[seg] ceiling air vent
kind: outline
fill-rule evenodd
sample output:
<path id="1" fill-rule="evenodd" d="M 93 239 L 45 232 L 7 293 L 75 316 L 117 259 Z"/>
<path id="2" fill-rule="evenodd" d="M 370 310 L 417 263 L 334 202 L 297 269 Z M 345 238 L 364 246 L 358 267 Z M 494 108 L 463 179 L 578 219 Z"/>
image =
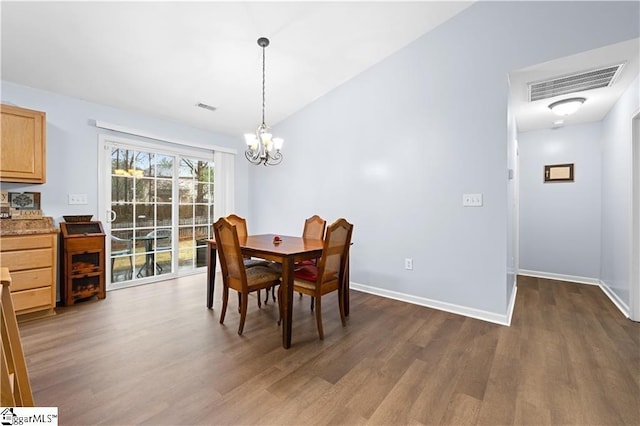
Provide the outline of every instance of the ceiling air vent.
<path id="1" fill-rule="evenodd" d="M 214 106 L 212 106 L 201 102 L 196 105 L 198 107 L 212 111 L 215 111 L 217 108 Z"/>
<path id="2" fill-rule="evenodd" d="M 550 98 L 561 95 L 582 91 L 611 86 L 615 79 L 619 74 L 624 64 L 615 65 L 579 73 L 533 83 L 529 83 L 529 101 L 535 101 Z"/>

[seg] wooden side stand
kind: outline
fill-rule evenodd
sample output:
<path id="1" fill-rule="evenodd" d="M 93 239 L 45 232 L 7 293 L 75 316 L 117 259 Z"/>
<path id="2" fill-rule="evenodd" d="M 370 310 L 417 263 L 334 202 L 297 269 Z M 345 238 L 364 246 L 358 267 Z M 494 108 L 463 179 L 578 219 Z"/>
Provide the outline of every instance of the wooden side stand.
<path id="1" fill-rule="evenodd" d="M 61 289 L 61 300 L 66 307 L 72 305 L 77 301 L 95 296 L 99 299 L 104 299 L 106 295 L 105 284 L 105 236 L 102 225 L 98 220 L 93 222 L 60 222 L 62 236 L 61 240 L 62 250 L 61 268 L 62 272 Z"/>
<path id="2" fill-rule="evenodd" d="M 8 268 L 4 267 L 0 269 L 1 328 L 2 344 L 0 381 L 1 397 L 1 406 L 6 407 L 18 407 L 23 406 L 30 407 L 35 406 L 27 370 L 15 313 L 10 292 L 11 279 Z"/>

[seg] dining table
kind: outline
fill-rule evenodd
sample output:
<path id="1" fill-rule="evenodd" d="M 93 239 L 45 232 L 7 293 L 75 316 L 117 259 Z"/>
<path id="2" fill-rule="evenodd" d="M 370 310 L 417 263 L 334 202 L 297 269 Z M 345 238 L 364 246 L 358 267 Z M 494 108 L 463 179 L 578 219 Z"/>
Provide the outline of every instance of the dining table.
<path id="1" fill-rule="evenodd" d="M 307 239 L 300 237 L 279 235 L 280 242 L 275 241 L 276 234 L 262 234 L 238 237 L 242 255 L 273 261 L 282 264 L 282 276 L 281 280 L 283 315 L 282 345 L 286 349 L 291 348 L 294 269 L 295 262 L 320 258 L 322 254 L 324 241 L 316 239 Z M 217 248 L 215 239 L 209 239 L 207 243 L 207 308 L 212 309 L 215 286 L 215 281 L 217 258 Z M 343 284 L 344 288 L 345 316 L 349 311 L 349 287 L 348 268 L 347 266 Z"/>

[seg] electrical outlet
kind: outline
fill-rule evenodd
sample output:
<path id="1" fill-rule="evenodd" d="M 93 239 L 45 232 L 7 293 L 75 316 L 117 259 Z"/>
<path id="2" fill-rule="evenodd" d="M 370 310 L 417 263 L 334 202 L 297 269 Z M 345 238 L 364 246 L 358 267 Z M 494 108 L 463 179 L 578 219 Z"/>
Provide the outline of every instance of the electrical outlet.
<path id="1" fill-rule="evenodd" d="M 483 194 L 481 193 L 476 193 L 474 194 L 463 194 L 463 200 L 462 205 L 466 207 L 482 207 L 483 203 Z"/>
<path id="2" fill-rule="evenodd" d="M 413 260 L 410 258 L 405 258 L 405 269 L 408 270 L 413 270 Z"/>
<path id="3" fill-rule="evenodd" d="M 88 199 L 87 194 L 68 194 L 68 204 L 71 205 L 84 205 L 88 204 Z"/>

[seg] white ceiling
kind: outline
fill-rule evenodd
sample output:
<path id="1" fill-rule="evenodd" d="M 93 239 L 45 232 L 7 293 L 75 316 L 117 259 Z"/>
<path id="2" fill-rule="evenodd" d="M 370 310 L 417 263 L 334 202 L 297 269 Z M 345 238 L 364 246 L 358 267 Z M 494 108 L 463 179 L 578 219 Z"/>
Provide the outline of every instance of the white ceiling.
<path id="1" fill-rule="evenodd" d="M 273 125 L 406 45 L 468 7 L 472 2 L 446 1 L 386 2 L 28 2 L 1 2 L 1 73 L 4 80 L 124 109 L 143 112 L 201 128 L 237 136 L 255 129 L 260 121 L 261 95 L 261 49 L 255 41 L 261 36 L 270 37 L 271 44 L 266 51 L 266 122 Z M 624 61 L 626 65 L 612 88 L 593 90 L 583 94 L 589 99 L 580 111 L 564 121 L 568 124 L 601 120 L 638 72 L 638 38 L 631 41 L 516 71 L 509 74 L 513 106 L 520 131 L 549 127 L 557 118 L 547 109 L 548 101 L 527 102 L 527 83 Z M 215 113 L 195 106 L 200 102 L 217 107 Z"/>
<path id="2" fill-rule="evenodd" d="M 271 39 L 271 44 L 266 50 L 266 124 L 274 124 L 416 39 L 469 6 L 472 2 L 118 2 L 6 2 L 1 3 L 2 27 L 2 79 L 111 106 L 148 113 L 209 130 L 236 135 L 256 130 L 261 118 L 262 51 L 256 40 L 263 35 Z M 195 107 L 200 102 L 217 107 L 215 112 Z"/>
<path id="3" fill-rule="evenodd" d="M 564 120 L 563 125 L 568 125 L 599 121 L 603 119 L 639 72 L 639 65 L 640 39 L 636 38 L 623 42 L 573 55 L 512 72 L 509 75 L 513 110 L 515 115 L 519 131 L 528 131 L 546 128 L 559 127 L 553 123 L 558 120 Z M 528 84 L 558 77 L 623 63 L 624 66 L 610 87 L 589 90 L 532 102 L 528 102 Z M 564 118 L 558 117 L 547 106 L 555 101 L 577 96 L 585 97 L 586 101 L 575 114 Z"/>

